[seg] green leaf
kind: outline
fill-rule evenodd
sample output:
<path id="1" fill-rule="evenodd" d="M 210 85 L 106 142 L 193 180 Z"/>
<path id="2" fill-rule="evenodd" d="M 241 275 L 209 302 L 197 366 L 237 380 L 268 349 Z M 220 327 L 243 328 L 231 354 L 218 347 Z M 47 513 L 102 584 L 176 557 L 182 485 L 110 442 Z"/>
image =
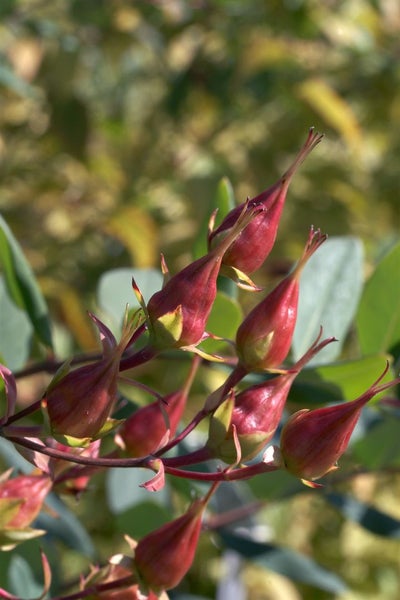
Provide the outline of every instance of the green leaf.
<path id="1" fill-rule="evenodd" d="M 218 292 L 206 326 L 206 330 L 214 335 L 228 339 L 234 339 L 238 328 L 243 318 L 243 313 L 240 304 L 234 299 L 228 296 L 223 292 Z M 201 344 L 201 349 L 210 353 L 217 353 L 227 347 L 226 342 L 209 339 Z"/>
<path id="2" fill-rule="evenodd" d="M 18 370 L 24 366 L 29 356 L 32 333 L 32 326 L 27 314 L 12 302 L 7 292 L 3 278 L 0 274 L 0 348 L 1 362 L 5 363 L 11 370 Z"/>
<path id="3" fill-rule="evenodd" d="M 345 517 L 350 520 L 355 522 L 365 529 L 374 534 L 393 539 L 400 539 L 400 521 L 367 504 L 363 503 L 352 497 L 336 493 L 324 494 L 325 499 L 341 513 Z"/>
<path id="4" fill-rule="evenodd" d="M 298 360 L 310 346 L 322 325 L 324 336 L 335 336 L 339 341 L 324 348 L 309 364 L 323 364 L 335 360 L 339 355 L 356 311 L 363 284 L 363 251 L 361 242 L 357 238 L 349 237 L 338 237 L 327 240 L 311 258 L 305 267 L 300 279 L 300 295 L 297 322 L 293 338 L 292 352 L 294 360 Z"/>
<path id="5" fill-rule="evenodd" d="M 346 586 L 342 579 L 333 573 L 321 566 L 310 558 L 288 548 L 281 547 L 273 544 L 260 542 L 226 531 L 219 531 L 222 540 L 226 546 L 236 551 L 246 558 L 251 559 L 261 566 L 281 574 L 296 582 L 307 584 L 322 590 L 328 591 L 332 593 L 339 594 L 346 591 Z"/>
<path id="6" fill-rule="evenodd" d="M 132 277 L 134 278 L 140 289 L 146 302 L 156 291 L 160 290 L 163 284 L 163 277 L 161 272 L 157 270 L 148 268 L 144 269 L 120 268 L 105 272 L 100 279 L 97 288 L 97 300 L 100 307 L 112 320 L 111 328 L 120 327 L 124 316 L 127 305 L 133 308 L 139 308 L 139 304 L 132 289 Z"/>
<path id="7" fill-rule="evenodd" d="M 115 520 L 117 529 L 122 533 L 128 535 L 134 539 L 140 539 L 154 530 L 168 522 L 172 518 L 170 512 L 166 510 L 164 506 L 154 501 L 147 500 L 140 502 L 130 508 L 116 515 Z M 147 499 L 149 496 L 147 491 Z"/>
<path id="8" fill-rule="evenodd" d="M 20 247 L 7 224 L 0 214 L 0 262 L 2 263 L 6 285 L 10 296 L 17 306 L 25 311 L 28 315 L 38 338 L 47 346 L 52 347 L 51 331 L 47 305 L 34 276 L 33 272 L 29 264 L 26 260 Z"/>
<path id="9" fill-rule="evenodd" d="M 258 499 L 274 501 L 278 499 L 289 498 L 298 494 L 304 492 L 305 488 L 303 483 L 288 472 L 284 470 L 278 470 L 274 472 L 268 473 L 268 485 L 265 484 L 265 475 L 259 475 L 248 480 L 247 484 L 256 498 Z"/>
<path id="10" fill-rule="evenodd" d="M 113 468 L 107 472 L 106 485 L 106 492 L 108 505 L 114 514 L 118 514 L 142 502 L 148 501 L 149 497 L 149 492 L 139 486 L 149 479 L 149 470 L 137 469 Z M 168 497 L 167 487 L 158 492 L 156 497 L 158 502 L 162 504 L 166 502 Z"/>
<path id="11" fill-rule="evenodd" d="M 210 202 L 203 221 L 197 234 L 193 249 L 193 257 L 196 259 L 206 254 L 207 252 L 207 239 L 209 220 L 213 212 L 218 208 L 215 224 L 215 228 L 220 224 L 230 210 L 236 206 L 234 191 L 231 182 L 227 177 L 223 177 L 218 184 L 215 196 Z"/>
<path id="12" fill-rule="evenodd" d="M 393 467 L 400 467 L 400 435 L 399 437 L 400 424 L 399 419 L 390 415 L 383 418 L 381 422 L 372 427 L 368 432 L 368 434 L 355 442 L 352 446 L 352 452 L 355 459 L 364 467 L 371 470 L 378 470 L 382 468 Z"/>
<path id="13" fill-rule="evenodd" d="M 14 555 L 11 560 L 8 572 L 9 586 L 11 592 L 20 598 L 36 598 L 41 596 L 43 590 L 43 586 L 41 583 L 37 582 L 27 561 L 22 557 L 18 555 Z"/>
<path id="14" fill-rule="evenodd" d="M 26 474 L 31 472 L 32 468 L 32 464 L 27 461 L 17 450 L 15 446 L 10 442 L 4 438 L 0 438 L 0 456 L 2 460 L 6 465 L 14 468 Z"/>
<path id="15" fill-rule="evenodd" d="M 400 353 L 400 242 L 383 258 L 366 284 L 361 300 L 356 320 L 358 334 L 360 346 L 363 353 L 385 352 Z"/>
<path id="16" fill-rule="evenodd" d="M 64 542 L 66 546 L 75 550 L 85 555 L 93 558 L 96 553 L 93 543 L 90 536 L 83 525 L 63 501 L 51 492 L 46 498 L 46 502 L 57 516 L 53 517 L 43 511 L 36 520 L 34 524 L 41 528 L 45 529 L 48 534 Z"/>
<path id="17" fill-rule="evenodd" d="M 340 362 L 333 364 L 303 370 L 296 379 L 291 389 L 289 401 L 310 405 L 315 404 L 319 405 L 329 402 L 353 400 L 363 393 L 377 378 L 383 371 L 390 356 L 383 354 L 376 354 L 360 359 Z M 390 381 L 394 377 L 390 369 L 381 382 Z"/>

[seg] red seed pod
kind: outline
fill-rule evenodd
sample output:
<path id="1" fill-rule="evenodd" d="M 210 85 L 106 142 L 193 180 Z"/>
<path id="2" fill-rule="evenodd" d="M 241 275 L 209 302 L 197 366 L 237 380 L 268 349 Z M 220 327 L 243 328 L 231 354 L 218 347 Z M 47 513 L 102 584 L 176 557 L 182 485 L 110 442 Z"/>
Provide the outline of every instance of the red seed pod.
<path id="1" fill-rule="evenodd" d="M 222 261 L 224 265 L 235 268 L 244 273 L 251 274 L 262 265 L 272 249 L 274 244 L 289 185 L 295 172 L 311 151 L 321 140 L 323 136 L 311 128 L 306 141 L 292 164 L 277 183 L 249 201 L 248 205 L 249 209 L 253 207 L 262 206 L 265 210 L 257 215 L 245 228 L 232 244 L 225 254 Z M 242 204 L 229 212 L 218 228 L 209 235 L 209 247 L 213 248 L 229 230 L 233 227 L 242 211 L 244 205 Z"/>
<path id="2" fill-rule="evenodd" d="M 358 398 L 353 401 L 313 410 L 301 410 L 292 415 L 282 429 L 280 450 L 283 466 L 290 472 L 296 476 L 307 481 L 317 479 L 337 468 L 337 462 L 347 448 L 352 433 L 364 406 L 377 394 L 391 387 L 400 383 L 400 378 L 378 386 L 379 382 L 386 373 L 388 366 L 385 371 L 373 385 Z"/>
<path id="3" fill-rule="evenodd" d="M 8 507 L 10 508 L 9 514 L 10 518 L 7 522 L 3 524 L 3 529 L 23 529 L 29 526 L 38 515 L 41 509 L 45 498 L 53 485 L 49 476 L 41 474 L 42 475 L 21 475 L 14 478 L 5 480 L 0 483 L 0 502 L 1 512 L 5 514 Z M 11 505 L 13 500 L 18 501 L 12 509 Z"/>
<path id="4" fill-rule="evenodd" d="M 283 361 L 289 352 L 297 317 L 299 290 L 299 278 L 302 270 L 308 260 L 317 249 L 325 240 L 327 236 L 321 234 L 320 230 L 314 231 L 312 227 L 302 256 L 295 268 L 288 276 L 249 313 L 238 329 L 236 337 L 236 344 L 239 361 L 248 372 L 255 371 L 262 371 L 277 368 Z"/>
<path id="5" fill-rule="evenodd" d="M 204 501 L 195 501 L 185 514 L 149 534 L 140 540 L 135 550 L 134 562 L 139 576 L 146 586 L 155 592 L 171 589 L 178 585 L 191 566 L 195 555 L 201 529 L 202 516 L 205 506 Z"/>

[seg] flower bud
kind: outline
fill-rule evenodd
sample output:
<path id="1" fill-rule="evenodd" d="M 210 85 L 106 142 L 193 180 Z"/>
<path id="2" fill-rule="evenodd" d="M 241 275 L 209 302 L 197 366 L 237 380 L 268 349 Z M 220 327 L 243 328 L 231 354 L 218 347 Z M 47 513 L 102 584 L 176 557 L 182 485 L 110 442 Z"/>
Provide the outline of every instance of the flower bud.
<path id="1" fill-rule="evenodd" d="M 294 380 L 309 360 L 328 344 L 332 342 L 335 338 L 329 338 L 319 343 L 322 331 L 319 336 L 308 350 L 287 373 L 278 375 L 273 378 L 247 388 L 235 396 L 235 400 L 224 439 L 216 446 L 213 431 L 216 425 L 213 421 L 218 420 L 217 427 L 221 424 L 220 414 L 224 414 L 224 402 L 211 417 L 208 447 L 214 451 L 214 455 L 231 465 L 234 461 L 237 453 L 232 433 L 233 426 L 241 448 L 241 457 L 242 461 L 250 460 L 256 456 L 272 438 L 280 422 L 287 398 Z"/>
<path id="2" fill-rule="evenodd" d="M 399 379 L 377 386 L 387 371 L 388 366 L 385 371 L 373 385 L 357 399 L 353 401 L 312 410 L 303 409 L 293 414 L 282 429 L 280 450 L 283 466 L 294 475 L 306 481 L 318 479 L 330 471 L 337 468 L 337 462 L 346 449 L 355 426 L 366 403 L 377 394 L 399 383 Z"/>
<path id="3" fill-rule="evenodd" d="M 152 347 L 158 350 L 174 347 L 193 347 L 200 343 L 207 335 L 204 330 L 216 296 L 217 288 L 216 284 L 224 254 L 241 231 L 258 212 L 258 209 L 248 210 L 244 209 L 227 236 L 206 255 L 193 262 L 168 280 L 164 287 L 150 298 L 146 308 L 147 317 L 150 335 L 150 343 Z"/>
<path id="4" fill-rule="evenodd" d="M 248 372 L 257 371 L 262 371 L 278 367 L 286 357 L 290 349 L 297 316 L 299 289 L 299 278 L 302 270 L 308 260 L 316 250 L 325 241 L 326 236 L 321 234 L 318 229 L 315 233 L 312 228 L 302 256 L 293 271 L 274 288 L 248 315 L 238 329 L 236 337 L 236 344 L 239 361 Z"/>
<path id="5" fill-rule="evenodd" d="M 185 514 L 149 534 L 140 540 L 135 550 L 134 562 L 139 575 L 146 586 L 155 592 L 171 589 L 178 585 L 191 566 L 194 558 L 201 529 L 202 515 L 206 504 L 200 500 L 193 503 Z"/>
<path id="6" fill-rule="evenodd" d="M 311 127 L 306 141 L 293 163 L 280 179 L 271 187 L 249 201 L 248 207 L 263 206 L 265 210 L 257 215 L 246 227 L 231 245 L 225 254 L 222 261 L 225 266 L 234 268 L 247 274 L 251 274 L 261 266 L 269 254 L 275 242 L 278 227 L 290 182 L 297 169 L 311 151 L 321 140 L 323 136 L 315 132 Z M 209 235 L 209 244 L 212 249 L 236 222 L 243 208 L 243 204 L 230 211 L 217 229 Z"/>
<path id="7" fill-rule="evenodd" d="M 42 507 L 45 498 L 52 486 L 49 475 L 40 475 L 20 475 L 14 478 L 4 480 L 0 482 L 0 519 L 1 529 L 22 529 L 27 528 L 38 515 Z"/>
<path id="8" fill-rule="evenodd" d="M 93 315 L 91 315 L 100 332 L 103 348 L 103 358 L 94 363 L 86 365 L 69 372 L 65 375 L 61 373 L 56 375 L 44 395 L 42 403 L 42 407 L 46 410 L 53 434 L 63 436 L 62 441 L 71 445 L 83 445 L 100 434 L 102 429 L 113 410 L 117 399 L 117 382 L 120 359 L 132 334 L 131 325 L 125 321 L 121 339 L 118 344 L 109 329 Z"/>

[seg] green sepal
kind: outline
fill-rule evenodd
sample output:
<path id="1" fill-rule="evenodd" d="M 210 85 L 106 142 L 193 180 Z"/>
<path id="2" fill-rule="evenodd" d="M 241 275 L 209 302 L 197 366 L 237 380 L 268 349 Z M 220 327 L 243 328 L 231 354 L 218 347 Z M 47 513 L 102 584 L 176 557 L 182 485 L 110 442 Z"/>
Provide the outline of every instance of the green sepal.
<path id="1" fill-rule="evenodd" d="M 232 392 L 225 401 L 220 404 L 210 418 L 209 431 L 209 435 L 207 443 L 207 447 L 211 450 L 218 456 L 220 456 L 220 449 L 226 442 L 229 435 L 230 437 L 230 431 L 232 415 L 235 403 L 234 395 Z M 233 444 L 232 439 L 228 442 Z"/>
<path id="2" fill-rule="evenodd" d="M 44 534 L 48 533 L 44 530 L 28 528 L 22 529 L 3 529 L 0 533 L 0 551 L 9 551 L 14 549 L 18 544 L 40 536 L 46 535 Z"/>
<path id="3" fill-rule="evenodd" d="M 220 274 L 232 280 L 238 287 L 247 291 L 257 292 L 263 290 L 253 282 L 251 278 L 242 271 L 232 266 L 229 266 L 222 263 L 220 270 Z"/>
<path id="4" fill-rule="evenodd" d="M 267 433 L 261 431 L 252 433 L 239 435 L 239 439 L 242 451 L 242 461 L 248 461 L 255 457 L 264 447 L 267 442 L 272 436 L 269 432 Z"/>
<path id="5" fill-rule="evenodd" d="M 124 419 L 116 419 L 108 418 L 98 433 L 93 437 L 92 441 L 99 439 L 106 436 L 106 435 L 120 426 L 124 421 Z"/>
<path id="6" fill-rule="evenodd" d="M 70 372 L 71 368 L 71 359 L 69 359 L 63 363 L 56 372 L 53 378 L 49 384 L 44 395 L 44 398 L 48 392 L 55 388 L 62 379 Z"/>
<path id="7" fill-rule="evenodd" d="M 24 501 L 22 498 L 0 498 L 0 529 L 6 527 L 9 522 L 18 514 L 19 509 L 21 505 Z"/>
<path id="8" fill-rule="evenodd" d="M 89 437 L 83 438 L 75 438 L 75 437 L 57 433 L 53 431 L 52 434 L 55 440 L 66 446 L 77 448 L 87 448 L 92 442 L 94 438 Z"/>
<path id="9" fill-rule="evenodd" d="M 52 431 L 54 439 L 67 446 L 75 448 L 86 448 L 94 441 L 102 438 L 122 424 L 124 420 L 113 419 L 109 418 L 104 424 L 97 434 L 92 437 L 77 438 L 69 435 L 62 434 Z"/>
<path id="10" fill-rule="evenodd" d="M 249 370 L 256 372 L 263 369 L 258 365 L 262 364 L 265 357 L 267 355 L 272 343 L 273 338 L 276 332 L 275 330 L 269 332 L 266 336 L 250 344 L 246 343 L 243 348 L 238 348 L 238 353 L 239 357 Z"/>
<path id="11" fill-rule="evenodd" d="M 151 333 L 153 345 L 159 349 L 167 347 L 168 348 L 175 346 L 181 338 L 183 327 L 183 314 L 182 305 L 180 305 L 173 311 L 166 313 L 154 321 L 151 322 Z"/>

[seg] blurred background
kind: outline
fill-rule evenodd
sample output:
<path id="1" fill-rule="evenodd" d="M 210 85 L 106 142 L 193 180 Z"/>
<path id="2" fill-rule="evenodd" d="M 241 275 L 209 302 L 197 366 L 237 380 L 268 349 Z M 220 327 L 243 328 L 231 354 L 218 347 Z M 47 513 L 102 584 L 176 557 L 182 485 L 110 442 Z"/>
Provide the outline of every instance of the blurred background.
<path id="1" fill-rule="evenodd" d="M 277 179 L 293 159 L 312 125 L 327 136 L 298 172 L 291 187 L 274 256 L 296 258 L 311 223 L 332 235 L 351 234 L 363 237 L 368 259 L 372 260 L 399 234 L 400 78 L 400 6 L 396 0 L 287 0 L 283 2 L 256 0 L 185 1 L 71 0 L 2 0 L 0 7 L 0 208 L 50 295 L 63 287 L 69 295 L 91 293 L 102 271 L 117 266 L 157 266 L 162 249 L 173 271 L 189 261 L 191 244 L 222 176 L 230 177 L 238 203 L 259 193 Z"/>
<path id="2" fill-rule="evenodd" d="M 158 0 L 150 1 L 108 0 L 0 0 L 0 210 L 20 242 L 56 315 L 64 323 L 81 349 L 92 349 L 96 341 L 85 312 L 92 304 L 98 280 L 103 272 L 119 266 L 158 267 L 160 250 L 165 254 L 172 272 L 191 261 L 191 248 L 202 221 L 207 217 L 220 178 L 229 176 L 238 203 L 257 194 L 275 182 L 294 158 L 312 125 L 326 137 L 301 167 L 291 185 L 275 249 L 259 279 L 282 273 L 299 254 L 311 223 L 333 236 L 350 234 L 363 238 L 367 270 L 399 236 L 400 82 L 400 5 L 398 0 Z M 353 598 L 396 598 L 399 588 L 389 557 L 399 556 L 398 542 L 373 540 L 360 530 L 349 536 L 336 515 L 318 512 L 318 499 L 311 507 L 308 494 L 287 512 L 276 515 L 281 542 L 297 540 L 303 551 L 310 547 L 354 584 L 365 582 L 366 590 Z M 274 598 L 299 599 L 294 587 L 267 590 L 268 577 L 256 570 L 246 583 L 252 600 Z M 197 580 L 205 577 L 203 592 L 212 597 L 213 573 L 205 575 L 198 564 Z M 360 495 L 376 493 L 368 481 Z M 352 572 L 338 556 L 351 557 Z M 328 598 L 322 591 L 304 598 Z"/>

